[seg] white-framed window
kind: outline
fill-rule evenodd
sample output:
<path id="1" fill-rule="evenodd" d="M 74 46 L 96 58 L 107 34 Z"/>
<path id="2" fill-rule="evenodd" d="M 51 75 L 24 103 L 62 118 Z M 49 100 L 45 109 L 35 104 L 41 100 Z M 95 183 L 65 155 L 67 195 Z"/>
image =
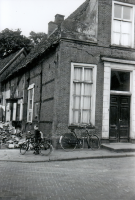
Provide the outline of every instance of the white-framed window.
<path id="1" fill-rule="evenodd" d="M 116 45 L 128 47 L 134 47 L 134 5 L 113 1 L 112 4 L 112 45 Z"/>
<path id="2" fill-rule="evenodd" d="M 15 101 L 12 106 L 13 111 L 12 116 L 12 120 L 15 121 L 21 121 L 23 116 L 23 99 L 18 99 L 16 103 Z"/>
<path id="3" fill-rule="evenodd" d="M 96 65 L 86 64 L 75 63 L 71 63 L 71 73 L 70 92 L 70 101 L 69 120 L 69 125 L 86 124 L 90 124 L 91 122 L 94 126 L 95 124 L 95 120 L 96 92 L 96 79 L 97 67 Z"/>
<path id="4" fill-rule="evenodd" d="M 16 121 L 16 115 L 17 107 L 17 103 L 15 101 L 13 104 L 13 111 L 12 120 L 15 121 Z"/>
<path id="5" fill-rule="evenodd" d="M 11 104 L 12 103 L 8 102 L 6 104 L 6 122 L 10 122 L 11 116 Z"/>
<path id="6" fill-rule="evenodd" d="M 33 116 L 33 110 L 34 96 L 34 84 L 31 84 L 28 88 L 28 102 L 27 117 L 27 122 L 32 122 Z"/>

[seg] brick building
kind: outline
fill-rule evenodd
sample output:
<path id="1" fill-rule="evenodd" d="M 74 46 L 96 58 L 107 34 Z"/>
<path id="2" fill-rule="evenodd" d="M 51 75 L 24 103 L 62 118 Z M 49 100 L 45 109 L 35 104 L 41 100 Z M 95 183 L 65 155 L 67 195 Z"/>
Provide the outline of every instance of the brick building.
<path id="1" fill-rule="evenodd" d="M 41 130 L 44 134 L 56 137 L 68 130 L 68 126 L 78 126 L 78 124 L 88 124 L 92 123 L 96 132 L 104 142 L 111 141 L 115 141 L 119 142 L 124 141 L 133 142 L 135 138 L 135 47 L 135 33 L 134 24 L 135 4 L 134 0 L 121 0 L 117 1 L 109 0 L 86 0 L 80 7 L 65 20 L 63 15 L 55 15 L 55 22 L 49 22 L 48 27 L 48 38 L 44 40 L 38 45 L 11 70 L 10 64 L 6 68 L 6 72 L 1 70 L 0 74 L 1 78 L 1 95 L 2 97 L 1 104 L 6 107 L 4 112 L 6 121 L 12 121 L 15 125 L 19 124 L 23 130 L 28 130 L 37 122 Z"/>

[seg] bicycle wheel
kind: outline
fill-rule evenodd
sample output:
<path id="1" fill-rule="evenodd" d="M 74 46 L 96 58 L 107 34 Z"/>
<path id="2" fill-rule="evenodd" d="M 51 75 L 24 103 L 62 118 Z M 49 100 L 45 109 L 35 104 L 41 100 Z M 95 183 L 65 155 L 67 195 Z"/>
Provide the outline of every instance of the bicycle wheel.
<path id="1" fill-rule="evenodd" d="M 96 150 L 99 149 L 100 145 L 100 141 L 97 135 L 92 135 L 89 139 L 89 143 L 92 150 Z"/>
<path id="2" fill-rule="evenodd" d="M 68 151 L 72 151 L 76 148 L 77 144 L 77 138 L 72 132 L 70 133 L 66 133 L 62 136 L 60 138 L 59 142 L 63 150 Z"/>
<path id="3" fill-rule="evenodd" d="M 50 155 L 53 149 L 52 145 L 50 143 L 46 142 L 47 143 L 41 143 L 39 147 L 39 153 L 44 156 L 46 156 Z"/>
<path id="4" fill-rule="evenodd" d="M 22 143 L 24 144 L 20 145 L 20 152 L 23 156 L 25 154 L 28 149 L 28 143 Z"/>

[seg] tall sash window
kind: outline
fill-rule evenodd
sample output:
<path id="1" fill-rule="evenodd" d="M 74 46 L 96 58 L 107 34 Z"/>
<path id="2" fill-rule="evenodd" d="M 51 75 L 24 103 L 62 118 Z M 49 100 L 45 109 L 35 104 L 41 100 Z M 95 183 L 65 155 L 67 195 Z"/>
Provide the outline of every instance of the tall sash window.
<path id="1" fill-rule="evenodd" d="M 94 91 L 96 84 L 95 70 L 96 66 L 88 65 L 83 65 L 73 64 L 72 62 L 71 79 L 71 85 L 70 104 L 70 117 L 69 122 L 70 120 L 70 124 L 88 124 L 93 122 L 93 110 L 95 114 L 95 105 L 94 103 L 93 100 L 95 99 L 95 95 L 96 91 Z M 94 105 L 94 107 L 92 107 L 93 105 Z"/>

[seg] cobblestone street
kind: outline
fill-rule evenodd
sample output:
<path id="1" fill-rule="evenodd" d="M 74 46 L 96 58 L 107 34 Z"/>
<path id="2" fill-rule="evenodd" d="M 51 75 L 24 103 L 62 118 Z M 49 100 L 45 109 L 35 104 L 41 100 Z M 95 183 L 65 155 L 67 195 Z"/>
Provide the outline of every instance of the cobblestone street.
<path id="1" fill-rule="evenodd" d="M 135 200 L 135 158 L 114 158 L 112 159 L 103 159 L 71 161 L 61 162 L 32 163 L 5 162 L 0 162 L 0 199 L 7 200 L 39 200 L 43 199 L 48 200 L 100 200 Z"/>

